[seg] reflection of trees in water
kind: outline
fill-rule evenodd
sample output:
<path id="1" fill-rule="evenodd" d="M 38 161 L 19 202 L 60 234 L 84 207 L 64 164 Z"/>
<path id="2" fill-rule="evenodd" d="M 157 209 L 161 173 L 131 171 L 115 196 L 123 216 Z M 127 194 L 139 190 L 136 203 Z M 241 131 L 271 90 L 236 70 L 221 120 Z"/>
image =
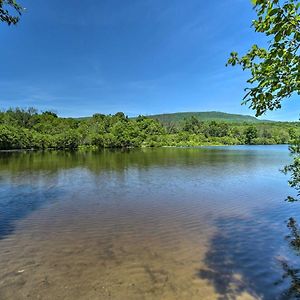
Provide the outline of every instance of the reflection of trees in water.
<path id="1" fill-rule="evenodd" d="M 281 205 L 267 213 L 263 212 L 256 213 L 251 218 L 243 218 L 237 217 L 217 219 L 216 224 L 218 231 L 211 241 L 210 248 L 204 259 L 205 268 L 198 270 L 197 275 L 202 279 L 209 281 L 214 287 L 219 296 L 219 300 L 225 300 L 236 299 L 240 296 L 245 293 L 249 294 L 256 298 L 271 300 L 276 299 L 300 299 L 300 269 L 293 265 L 296 261 L 290 258 L 295 256 L 289 246 L 283 243 L 283 238 L 286 233 L 284 227 L 277 223 L 283 220 L 290 214 L 290 210 Z M 297 224 L 290 219 L 288 225 L 291 232 L 289 239 L 289 243 L 292 247 L 299 255 L 300 233 Z M 285 257 L 289 257 L 285 259 L 276 257 Z"/>
<path id="2" fill-rule="evenodd" d="M 222 149 L 222 147 L 212 148 L 158 148 L 152 149 L 148 148 L 144 149 L 108 149 L 97 151 L 28 151 L 0 152 L 0 175 L 5 172 L 6 176 L 22 172 L 34 174 L 37 172 L 46 171 L 49 173 L 55 174 L 61 170 L 66 170 L 74 168 L 84 168 L 95 174 L 99 174 L 103 172 L 112 171 L 120 173 L 124 173 L 130 168 L 145 170 L 158 167 L 163 168 L 176 167 L 181 168 L 206 169 L 211 170 L 213 165 L 222 168 L 235 168 L 235 172 L 245 169 L 250 172 L 263 164 L 265 169 L 269 166 L 273 167 L 274 163 L 283 158 L 283 165 L 288 159 L 288 154 L 285 147 L 276 146 L 271 156 L 270 153 L 270 146 L 263 150 L 258 150 L 260 155 L 257 155 L 258 146 L 252 148 L 248 147 L 242 151 L 237 148 L 230 148 Z"/>
<path id="3" fill-rule="evenodd" d="M 277 282 L 275 282 L 275 284 L 279 284 L 284 282 L 287 278 L 290 282 L 290 286 L 282 293 L 282 298 L 285 299 L 300 299 L 300 279 L 299 275 L 300 269 L 292 267 L 284 260 L 280 262 L 282 266 L 284 273 L 282 276 L 282 279 Z"/>
<path id="4" fill-rule="evenodd" d="M 293 157 L 293 162 L 290 164 L 284 167 L 283 172 L 290 175 L 289 184 L 291 187 L 295 189 L 297 193 L 297 197 L 289 196 L 285 199 L 289 202 L 295 202 L 299 201 L 300 193 L 300 137 L 295 135 L 292 145 L 290 145 L 289 150 Z M 285 280 L 289 280 L 290 284 L 289 288 L 285 291 L 286 297 L 300 299 L 300 268 L 294 266 L 290 263 L 282 259 L 281 263 L 284 273 L 280 282 L 282 282 Z M 300 229 L 297 222 L 294 218 L 289 218 L 287 225 L 290 233 L 287 237 L 288 242 L 290 247 L 294 252 L 298 256 L 300 256 Z"/>
<path id="5" fill-rule="evenodd" d="M 296 221 L 294 218 L 290 218 L 287 224 L 287 226 L 290 230 L 290 235 L 286 237 L 289 241 L 292 248 L 299 253 L 300 249 L 300 231 Z"/>
<path id="6" fill-rule="evenodd" d="M 276 283 L 278 284 L 282 283 L 286 280 L 290 281 L 290 286 L 282 294 L 288 299 L 294 299 L 292 298 L 300 299 L 300 268 L 296 268 L 296 267 L 291 265 L 288 261 L 284 260 L 280 261 L 284 272 L 281 279 Z M 292 250 L 294 250 L 296 255 L 300 256 L 300 230 L 295 219 L 294 218 L 290 218 L 287 224 L 291 234 L 286 237 Z"/>
<path id="7" fill-rule="evenodd" d="M 238 218 L 226 218 L 217 221 L 217 226 L 218 232 L 211 241 L 211 246 L 204 259 L 207 268 L 199 270 L 197 274 L 200 278 L 205 279 L 212 283 L 219 294 L 222 300 L 236 299 L 245 292 L 256 297 L 264 299 L 300 299 L 300 264 L 299 260 L 300 252 L 300 228 L 294 218 L 289 218 L 287 225 L 290 233 L 287 237 L 288 244 L 285 253 L 288 258 L 284 256 L 277 259 L 278 255 L 278 248 L 282 246 L 283 237 L 286 233 L 282 230 L 274 230 L 273 225 L 286 219 L 292 214 L 288 212 L 289 208 L 284 212 L 285 208 L 281 207 L 279 209 L 282 213 L 275 212 L 272 218 L 272 208 L 269 215 L 259 214 L 254 215 L 256 220 L 265 220 L 262 222 L 255 222 L 255 220 L 246 220 Z M 300 195 L 300 138 L 297 143 L 289 147 L 293 156 L 293 162 L 284 168 L 284 173 L 291 175 L 289 182 L 290 186 L 294 188 L 298 196 L 288 196 L 286 201 L 293 202 L 299 201 Z"/>
<path id="8" fill-rule="evenodd" d="M 198 276 L 211 282 L 220 295 L 220 299 L 233 299 L 245 292 L 268 299 L 283 299 L 300 298 L 300 271 L 289 261 L 280 260 L 281 265 L 274 259 L 277 255 L 278 245 L 282 245 L 282 237 L 286 234 L 281 225 L 278 230 L 272 226 L 291 215 L 289 211 L 282 214 L 283 206 L 271 209 L 269 217 L 265 213 L 257 214 L 251 219 L 244 219 L 235 217 L 221 219 L 217 221 L 218 232 L 211 241 L 211 247 L 205 258 L 206 268 L 198 271 Z M 273 163 L 272 158 L 264 157 L 260 160 L 249 150 L 249 156 L 220 149 L 215 150 L 183 149 L 157 149 L 137 150 L 133 149 L 124 151 L 76 152 L 54 151 L 50 152 L 8 153 L 0 155 L 0 171 L 6 176 L 11 176 L 11 181 L 16 179 L 18 184 L 23 183 L 23 178 L 14 175 L 22 172 L 35 180 L 41 176 L 46 180 L 51 176 L 56 177 L 57 172 L 71 168 L 84 167 L 96 174 L 101 172 L 112 171 L 124 172 L 131 167 L 145 169 L 159 166 L 165 168 L 176 165 L 180 167 L 204 169 L 213 165 L 240 166 L 249 170 L 256 168 L 255 163 L 261 165 L 261 161 Z M 17 193 L 11 203 L 0 206 L 0 239 L 6 237 L 15 230 L 15 221 L 26 216 L 32 211 L 37 209 L 50 199 L 56 199 L 63 191 L 53 189 L 47 194 L 39 194 L 29 190 L 27 200 L 19 203 Z M 290 230 L 289 243 L 294 251 L 300 254 L 299 230 L 296 223 L 290 220 L 288 226 Z M 6 212 L 5 217 L 1 219 L 1 211 Z"/>
<path id="9" fill-rule="evenodd" d="M 289 184 L 291 187 L 295 189 L 297 193 L 297 197 L 289 196 L 287 197 L 287 201 L 291 202 L 295 202 L 299 200 L 300 198 L 300 137 L 297 137 L 289 148 L 290 152 L 293 157 L 293 162 L 290 164 L 285 166 L 283 170 L 284 173 L 290 175 Z"/>

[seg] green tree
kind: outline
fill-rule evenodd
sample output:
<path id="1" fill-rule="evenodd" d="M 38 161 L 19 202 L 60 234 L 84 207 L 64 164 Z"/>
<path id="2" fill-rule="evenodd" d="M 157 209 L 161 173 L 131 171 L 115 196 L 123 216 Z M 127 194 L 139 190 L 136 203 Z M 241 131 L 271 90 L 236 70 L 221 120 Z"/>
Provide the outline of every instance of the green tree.
<path id="1" fill-rule="evenodd" d="M 257 19 L 253 21 L 253 26 L 256 32 L 265 34 L 269 39 L 269 44 L 268 48 L 261 47 L 255 44 L 252 47 L 245 55 L 240 57 L 237 52 L 232 52 L 227 64 L 234 66 L 237 64 L 241 65 L 243 69 L 251 71 L 251 76 L 248 80 L 250 86 L 246 88 L 247 93 L 244 98 L 244 103 L 250 103 L 250 107 L 255 110 L 257 116 L 261 115 L 267 111 L 281 108 L 281 101 L 289 97 L 295 93 L 300 94 L 300 60 L 299 56 L 300 38 L 300 18 L 299 14 L 300 4 L 297 0 L 289 0 L 285 1 L 275 0 L 253 0 L 254 8 L 257 14 Z"/>
<path id="2" fill-rule="evenodd" d="M 240 64 L 244 70 L 250 70 L 251 76 L 248 81 L 250 87 L 246 88 L 247 93 L 244 98 L 244 103 L 250 103 L 250 107 L 256 111 L 257 117 L 269 110 L 281 108 L 281 102 L 295 93 L 300 94 L 300 59 L 299 55 L 300 41 L 300 18 L 299 13 L 300 3 L 296 0 L 253 0 L 254 8 L 257 14 L 257 19 L 253 21 L 253 26 L 256 32 L 264 33 L 269 39 L 269 48 L 265 48 L 254 45 L 244 56 L 240 57 L 236 52 L 232 52 L 227 64 L 233 65 Z M 300 196 L 300 139 L 298 135 L 289 149 L 294 156 L 294 162 L 284 168 L 284 173 L 291 173 L 290 185 L 295 188 Z M 282 266 L 285 272 L 283 278 L 289 278 L 291 283 L 288 292 L 288 296 L 300 298 L 300 269 L 291 268 L 285 261 Z M 288 225 L 295 238 L 291 245 L 297 241 L 297 245 L 300 245 L 299 230 L 295 221 L 291 218 Z M 288 197 L 287 201 L 296 201 L 295 197 Z M 293 247 L 296 250 L 299 254 L 299 247 Z"/>
<path id="3" fill-rule="evenodd" d="M 14 0 L 0 0 L 0 21 L 1 21 L 10 25 L 14 24 L 13 25 L 17 24 L 21 15 L 24 10 L 25 9 Z M 12 12 L 13 10 L 14 14 Z"/>
<path id="4" fill-rule="evenodd" d="M 228 135 L 229 128 L 227 123 L 221 122 L 211 121 L 208 125 L 207 129 L 206 130 L 206 134 L 207 136 L 216 137 L 223 137 Z"/>
<path id="5" fill-rule="evenodd" d="M 254 126 L 250 126 L 248 127 L 247 127 L 244 133 L 245 135 L 245 143 L 247 144 L 251 144 L 249 145 L 253 144 L 254 138 L 255 140 L 258 136 L 258 132 L 257 130 Z"/>
<path id="6" fill-rule="evenodd" d="M 247 92 L 244 98 L 244 103 L 250 103 L 250 107 L 255 110 L 257 116 L 261 115 L 267 111 L 281 108 L 281 102 L 295 93 L 300 95 L 300 58 L 299 54 L 300 42 L 300 4 L 298 0 L 252 0 L 257 17 L 252 24 L 256 32 L 264 34 L 269 38 L 269 45 L 267 49 L 254 44 L 250 50 L 245 55 L 240 57 L 237 52 L 232 52 L 228 61 L 228 64 L 233 66 L 237 64 L 241 65 L 244 70 L 249 70 L 251 75 L 247 82 L 251 85 L 246 90 Z M 285 173 L 291 172 L 290 185 L 296 188 L 300 196 L 300 175 L 295 173 L 300 171 L 298 166 L 300 158 L 300 147 L 298 147 L 300 138 L 298 136 L 298 140 L 294 140 L 294 146 L 291 146 L 291 152 L 294 156 L 294 163 L 284 169 Z M 296 200 L 289 196 L 288 201 Z"/>
<path id="7" fill-rule="evenodd" d="M 37 110 L 35 108 L 31 107 L 27 109 L 23 109 L 18 107 L 14 109 L 10 108 L 7 112 L 8 115 L 11 120 L 13 120 L 17 126 L 24 127 L 28 128 L 33 126 L 34 120 L 34 116 L 38 115 L 37 114 Z"/>
<path id="8" fill-rule="evenodd" d="M 294 144 L 290 146 L 290 149 L 291 153 L 295 155 L 293 163 L 285 167 L 283 171 L 287 174 L 287 173 L 291 173 L 291 177 L 289 181 L 289 184 L 297 190 L 297 196 L 300 197 L 300 154 L 299 156 L 300 150 L 300 139 L 297 139 L 294 143 Z M 287 200 L 291 202 L 297 201 L 299 199 L 293 198 L 295 197 L 288 196 Z"/>
<path id="9" fill-rule="evenodd" d="M 245 123 L 240 124 L 211 121 L 212 122 L 201 122 L 194 118 L 188 119 L 174 130 L 170 132 L 167 125 L 163 125 L 157 120 L 141 116 L 131 119 L 120 113 L 113 115 L 96 114 L 89 118 L 76 119 L 70 118 L 62 118 L 50 111 L 40 113 L 34 108 L 11 108 L 6 111 L 0 111 L 0 149 L 6 150 L 11 149 L 47 149 L 51 148 L 60 149 L 76 149 L 80 147 L 94 147 L 103 148 L 107 147 L 116 148 L 159 146 L 188 146 L 234 144 L 244 144 L 247 136 L 248 143 L 261 144 L 267 144 L 286 143 L 300 135 L 300 127 L 295 124 L 283 123 L 269 123 L 255 124 L 253 131 L 247 131 L 249 124 Z"/>
<path id="10" fill-rule="evenodd" d="M 184 119 L 183 130 L 189 132 L 194 133 L 198 133 L 200 125 L 201 125 L 199 120 L 194 116 L 191 117 L 186 119 Z"/>

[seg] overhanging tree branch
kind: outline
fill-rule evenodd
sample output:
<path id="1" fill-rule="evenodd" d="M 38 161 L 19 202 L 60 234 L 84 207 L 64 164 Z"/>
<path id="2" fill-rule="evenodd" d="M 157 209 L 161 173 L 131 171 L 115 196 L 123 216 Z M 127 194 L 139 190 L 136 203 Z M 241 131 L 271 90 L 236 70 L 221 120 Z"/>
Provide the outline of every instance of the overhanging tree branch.
<path id="1" fill-rule="evenodd" d="M 13 25 L 17 24 L 21 15 L 24 10 L 25 9 L 14 0 L 0 0 L 0 21 L 8 24 L 9 25 Z"/>

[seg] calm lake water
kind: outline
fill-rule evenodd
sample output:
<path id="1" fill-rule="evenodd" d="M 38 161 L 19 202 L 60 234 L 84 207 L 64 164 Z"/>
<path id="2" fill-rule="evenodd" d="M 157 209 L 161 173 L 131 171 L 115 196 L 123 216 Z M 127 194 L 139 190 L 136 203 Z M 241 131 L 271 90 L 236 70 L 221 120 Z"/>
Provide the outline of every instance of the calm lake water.
<path id="1" fill-rule="evenodd" d="M 300 257 L 295 257 L 285 237 L 288 233 L 285 221 L 290 217 L 300 218 L 300 205 L 283 202 L 285 198 L 293 192 L 288 186 L 286 176 L 279 172 L 280 168 L 291 160 L 286 146 L 234 146 L 236 147 L 172 148 L 93 152 L 1 152 L 0 158 L 0 299 L 202 299 L 288 299 L 285 293 L 290 287 L 289 279 L 279 282 L 284 272 L 281 261 L 286 260 L 293 265 L 299 266 Z"/>

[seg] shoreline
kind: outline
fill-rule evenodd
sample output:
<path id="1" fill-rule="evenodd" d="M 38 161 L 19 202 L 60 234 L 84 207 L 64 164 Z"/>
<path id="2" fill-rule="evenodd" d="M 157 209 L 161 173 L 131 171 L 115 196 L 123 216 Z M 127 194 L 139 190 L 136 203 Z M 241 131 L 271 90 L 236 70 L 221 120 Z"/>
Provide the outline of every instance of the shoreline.
<path id="1" fill-rule="evenodd" d="M 79 147 L 76 149 L 67 149 L 69 148 L 61 149 L 50 148 L 42 149 L 35 149 L 31 148 L 23 149 L 8 149 L 0 150 L 0 153 L 24 152 L 39 152 L 54 151 L 58 151 L 62 152 L 63 151 L 68 152 L 89 151 L 115 150 L 146 149 L 172 148 L 197 148 L 218 147 L 226 147 L 247 146 L 253 146 L 251 147 L 260 146 L 288 146 L 291 144 L 241 144 L 227 145 L 213 144 L 211 145 L 195 145 L 191 146 L 187 145 L 173 146 L 157 146 L 151 147 L 147 146 L 135 147 L 107 147 L 101 148 L 93 147 L 87 146 L 89 147 Z"/>

